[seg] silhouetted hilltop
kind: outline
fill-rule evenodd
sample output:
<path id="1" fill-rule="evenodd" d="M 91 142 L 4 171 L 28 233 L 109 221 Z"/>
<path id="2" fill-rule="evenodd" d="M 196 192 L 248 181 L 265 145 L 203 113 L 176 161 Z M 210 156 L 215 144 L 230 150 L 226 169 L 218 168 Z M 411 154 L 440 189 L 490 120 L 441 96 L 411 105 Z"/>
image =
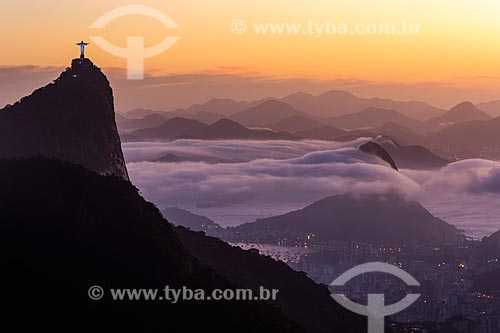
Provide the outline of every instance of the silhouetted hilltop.
<path id="1" fill-rule="evenodd" d="M 427 120 L 438 116 L 446 112 L 446 111 L 434 107 L 428 104 L 416 101 L 401 102 L 388 99 L 374 98 L 369 99 L 357 97 L 350 93 L 344 91 L 332 90 L 316 96 L 301 92 L 294 93 L 280 100 L 289 104 L 300 111 L 321 117 L 332 117 L 356 113 L 370 107 L 385 109 L 396 110 L 405 115 L 418 120 Z"/>
<path id="2" fill-rule="evenodd" d="M 112 174 L 128 180 L 128 176 L 121 148 L 115 121 L 113 93 L 106 76 L 89 59 L 74 59 L 70 68 L 65 71 L 52 83 L 35 91 L 32 95 L 22 98 L 19 102 L 0 110 L 0 158 L 28 157 L 39 155 L 74 162 L 101 174 Z"/>
<path id="3" fill-rule="evenodd" d="M 152 113 L 141 118 L 135 118 L 129 119 L 119 114 L 116 115 L 116 121 L 118 129 L 120 133 L 125 133 L 140 129 L 153 127 L 158 126 L 168 120 L 162 115 L 156 113 Z"/>
<path id="4" fill-rule="evenodd" d="M 177 138 L 195 133 L 204 128 L 208 125 L 196 120 L 179 117 L 176 117 L 166 121 L 162 124 L 156 127 L 150 128 L 146 128 L 135 131 L 130 134 L 133 136 L 144 138 L 148 138 L 161 139 L 159 138 L 170 139 Z"/>
<path id="5" fill-rule="evenodd" d="M 235 240 L 258 241 L 276 244 L 277 240 L 284 239 L 291 241 L 298 239 L 306 239 L 307 235 L 315 234 L 314 240 L 324 242 L 333 241 L 350 241 L 374 243 L 402 243 L 414 240 L 426 243 L 442 243 L 456 240 L 458 233 L 455 227 L 433 216 L 418 203 L 409 201 L 396 194 L 370 195 L 357 197 L 346 195 L 341 195 L 325 198 L 302 209 L 278 216 L 258 220 L 228 229 L 237 235 Z"/>
<path id="6" fill-rule="evenodd" d="M 203 104 L 195 104 L 185 109 L 181 108 L 172 111 L 178 115 L 195 114 L 200 112 L 204 112 L 220 114 L 227 117 L 238 112 L 255 105 L 260 102 L 250 103 L 242 101 L 235 101 L 231 99 L 219 99 L 215 98 L 210 100 Z"/>

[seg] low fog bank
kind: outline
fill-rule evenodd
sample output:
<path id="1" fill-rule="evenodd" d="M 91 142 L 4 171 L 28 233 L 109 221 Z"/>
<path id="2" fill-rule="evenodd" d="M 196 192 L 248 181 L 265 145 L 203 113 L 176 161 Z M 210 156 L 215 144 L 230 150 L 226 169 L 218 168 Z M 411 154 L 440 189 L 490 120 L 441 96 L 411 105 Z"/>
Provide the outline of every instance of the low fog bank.
<path id="1" fill-rule="evenodd" d="M 431 213 L 465 230 L 468 236 L 479 237 L 490 234 L 500 227 L 500 163 L 478 159 L 455 162 L 440 170 L 430 171 L 402 170 L 398 173 L 376 157 L 361 152 L 356 148 L 367 140 L 360 139 L 349 143 L 317 141 L 213 141 L 183 140 L 161 143 L 125 143 L 123 147 L 131 179 L 147 199 L 160 207 L 177 206 L 209 217 L 224 226 L 232 226 L 301 208 L 313 202 L 328 196 L 347 193 L 366 194 L 393 192 L 405 193 L 409 198 L 421 202 Z M 176 163 L 151 162 L 168 155 L 176 155 Z"/>

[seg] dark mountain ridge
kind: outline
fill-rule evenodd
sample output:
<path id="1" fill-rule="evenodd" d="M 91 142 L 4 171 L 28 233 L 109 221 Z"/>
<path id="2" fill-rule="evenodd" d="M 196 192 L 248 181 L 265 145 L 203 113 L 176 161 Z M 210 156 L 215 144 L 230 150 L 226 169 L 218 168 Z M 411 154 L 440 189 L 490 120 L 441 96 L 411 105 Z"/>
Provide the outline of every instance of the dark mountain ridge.
<path id="1" fill-rule="evenodd" d="M 157 127 L 147 129 L 143 129 L 132 132 L 131 135 L 138 137 L 148 139 L 179 139 L 183 138 L 196 139 L 248 139 L 265 140 L 288 139 L 293 140 L 299 138 L 287 132 L 276 133 L 270 130 L 260 129 L 250 129 L 234 121 L 225 118 L 221 119 L 210 125 L 205 124 L 195 120 L 176 117 Z"/>
<path id="2" fill-rule="evenodd" d="M 0 324 L 2 328 L 10 321 L 16 321 L 16 331 L 41 331 L 50 327 L 52 331 L 94 331 L 127 331 L 150 332 L 165 327 L 165 321 L 171 327 L 183 327 L 187 329 L 254 330 L 303 331 L 294 322 L 283 316 L 277 308 L 262 302 L 229 301 L 213 302 L 182 302 L 174 305 L 167 301 L 114 301 L 108 288 L 157 288 L 163 293 L 163 287 L 202 289 L 209 292 L 215 288 L 236 288 L 235 284 L 206 268 L 187 252 L 170 224 L 165 221 L 156 207 L 142 198 L 131 184 L 117 177 L 99 175 L 76 165 L 60 161 L 37 158 L 26 160 L 0 160 L 0 208 L 2 215 L 0 226 L 0 247 L 3 266 L 7 268 L 1 278 L 11 289 L 3 295 L 10 315 Z M 87 289 L 95 284 L 105 289 L 104 297 L 99 301 L 90 300 Z M 197 321 L 186 321 L 186 317 L 195 314 Z M 228 318 L 220 320 L 222 314 Z"/>
<path id="3" fill-rule="evenodd" d="M 355 129 L 372 128 L 381 126 L 388 122 L 394 122 L 418 132 L 424 132 L 426 129 L 423 123 L 400 113 L 400 112 L 393 110 L 370 107 L 368 108 L 356 113 L 327 119 L 329 124 L 338 128 L 350 130 Z"/>
<path id="4" fill-rule="evenodd" d="M 292 94 L 281 99 L 295 108 L 303 112 L 317 116 L 327 118 L 356 113 L 371 107 L 377 108 L 397 110 L 407 116 L 422 121 L 439 116 L 445 113 L 446 111 L 425 103 L 417 101 L 396 101 L 388 99 L 374 98 L 364 98 L 358 97 L 348 92 L 336 90 L 331 90 L 316 96 L 301 92 Z"/>
<path id="5" fill-rule="evenodd" d="M 438 117 L 429 120 L 427 123 L 438 128 L 441 128 L 452 125 L 470 121 L 482 120 L 483 121 L 493 119 L 490 115 L 480 110 L 474 105 L 470 102 L 463 102 L 453 107 L 449 111 L 442 115 Z"/>
<path id="6" fill-rule="evenodd" d="M 316 202 L 302 209 L 282 215 L 258 220 L 232 228 L 227 228 L 239 239 L 254 242 L 262 242 L 275 244 L 279 239 L 287 239 L 292 240 L 298 238 L 303 239 L 306 235 L 315 234 L 315 241 L 327 242 L 332 241 L 351 241 L 373 243 L 387 243 L 400 244 L 411 241 L 418 241 L 424 243 L 445 243 L 459 239 L 458 232 L 455 227 L 433 216 L 418 203 L 406 200 L 398 194 L 388 194 L 384 195 L 369 195 L 361 196 L 339 195 L 326 198 Z"/>

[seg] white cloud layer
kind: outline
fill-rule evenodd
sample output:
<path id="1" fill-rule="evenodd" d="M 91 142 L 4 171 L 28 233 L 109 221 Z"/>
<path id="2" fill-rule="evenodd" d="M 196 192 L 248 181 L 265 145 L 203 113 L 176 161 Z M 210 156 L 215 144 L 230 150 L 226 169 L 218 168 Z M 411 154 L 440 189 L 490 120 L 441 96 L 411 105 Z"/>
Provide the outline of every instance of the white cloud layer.
<path id="1" fill-rule="evenodd" d="M 404 170 L 397 172 L 376 157 L 360 152 L 357 148 L 364 140 L 347 143 L 316 141 L 213 141 L 179 140 L 171 143 L 129 143 L 124 146 L 129 172 L 134 183 L 146 197 L 160 207 L 179 206 L 209 217 L 224 225 L 233 225 L 252 221 L 256 218 L 279 214 L 303 207 L 315 201 L 334 194 L 355 193 L 381 193 L 391 191 L 405 192 L 411 198 L 419 201 L 437 216 L 466 230 L 468 234 L 479 237 L 500 229 L 500 198 L 500 163 L 483 160 L 469 160 L 453 163 L 439 171 L 420 171 Z M 175 154 L 185 161 L 179 163 L 163 163 L 149 162 L 167 154 Z"/>

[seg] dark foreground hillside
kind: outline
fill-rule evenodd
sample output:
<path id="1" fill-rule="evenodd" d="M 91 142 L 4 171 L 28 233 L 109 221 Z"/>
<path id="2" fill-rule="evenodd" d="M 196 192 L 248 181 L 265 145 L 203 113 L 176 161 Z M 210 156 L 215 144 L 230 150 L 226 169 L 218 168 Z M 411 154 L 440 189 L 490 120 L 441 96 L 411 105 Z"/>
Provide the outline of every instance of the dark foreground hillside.
<path id="1" fill-rule="evenodd" d="M 273 304 L 282 309 L 283 313 L 291 318 L 311 332 L 366 332 L 366 323 L 363 318 L 346 311 L 331 298 L 327 287 L 316 285 L 303 273 L 297 273 L 284 263 L 276 261 L 270 257 L 266 257 L 250 251 L 245 251 L 238 247 L 233 247 L 219 239 L 205 236 L 201 233 L 195 233 L 183 227 L 176 227 L 184 246 L 196 257 L 199 258 L 202 264 L 211 268 L 216 272 L 226 277 L 231 281 L 239 285 L 256 290 L 262 285 L 272 289 L 280 289 L 279 296 Z"/>
<path id="2" fill-rule="evenodd" d="M 143 199 L 131 184 L 117 177 L 102 176 L 75 165 L 64 162 L 36 158 L 27 160 L 0 160 L 0 256 L 2 268 L 3 301 L 7 308 L 0 326 L 5 331 L 96 332 L 100 331 L 113 332 L 185 332 L 201 329 L 212 332 L 297 332 L 302 331 L 361 332 L 365 321 L 331 304 L 319 313 L 332 316 L 306 327 L 308 312 L 314 313 L 313 305 L 324 306 L 328 296 L 328 291 L 281 264 L 265 258 L 255 259 L 239 250 L 219 245 L 219 252 L 209 263 L 201 256 L 202 264 L 187 252 L 171 225 L 164 220 L 157 208 Z M 113 301 L 108 292 L 101 301 L 91 301 L 88 296 L 89 286 L 98 285 L 104 288 L 164 288 L 166 284 L 173 288 L 185 286 L 207 290 L 246 287 L 258 276 L 253 285 L 279 280 L 263 287 L 283 289 L 284 298 L 275 304 L 253 301 L 195 301 L 172 304 L 166 301 Z M 185 230 L 182 234 L 183 240 L 196 239 L 196 248 L 190 241 L 188 249 L 198 256 L 199 249 L 209 249 L 213 241 L 204 236 Z M 303 298 L 311 309 L 298 308 L 296 302 Z M 236 267 L 237 278 L 229 273 L 236 261 L 240 266 Z M 282 272 L 283 276 L 266 277 L 266 274 Z M 241 277 L 241 265 L 247 268 L 245 278 Z M 261 267 L 262 261 L 269 267 Z"/>
<path id="3" fill-rule="evenodd" d="M 206 329 L 225 331 L 302 331 L 299 327 L 281 314 L 279 310 L 264 303 L 254 302 L 191 302 L 172 305 L 165 301 L 123 302 L 112 301 L 109 295 L 100 301 L 91 301 L 87 294 L 89 286 L 98 285 L 107 288 L 157 288 L 186 286 L 211 290 L 215 288 L 236 288 L 232 283 L 204 268 L 186 252 L 172 228 L 153 205 L 143 200 L 132 185 L 116 177 L 100 176 L 81 167 L 61 162 L 37 159 L 33 160 L 0 160 L 0 188 L 2 285 L 7 287 L 2 295 L 2 301 L 7 307 L 4 319 L 0 323 L 4 331 L 37 331 L 94 332 L 98 331 L 117 332 L 124 331 L 145 332 L 152 331 L 179 332 L 194 329 Z M 5 325 L 14 325 L 7 330 Z"/>

